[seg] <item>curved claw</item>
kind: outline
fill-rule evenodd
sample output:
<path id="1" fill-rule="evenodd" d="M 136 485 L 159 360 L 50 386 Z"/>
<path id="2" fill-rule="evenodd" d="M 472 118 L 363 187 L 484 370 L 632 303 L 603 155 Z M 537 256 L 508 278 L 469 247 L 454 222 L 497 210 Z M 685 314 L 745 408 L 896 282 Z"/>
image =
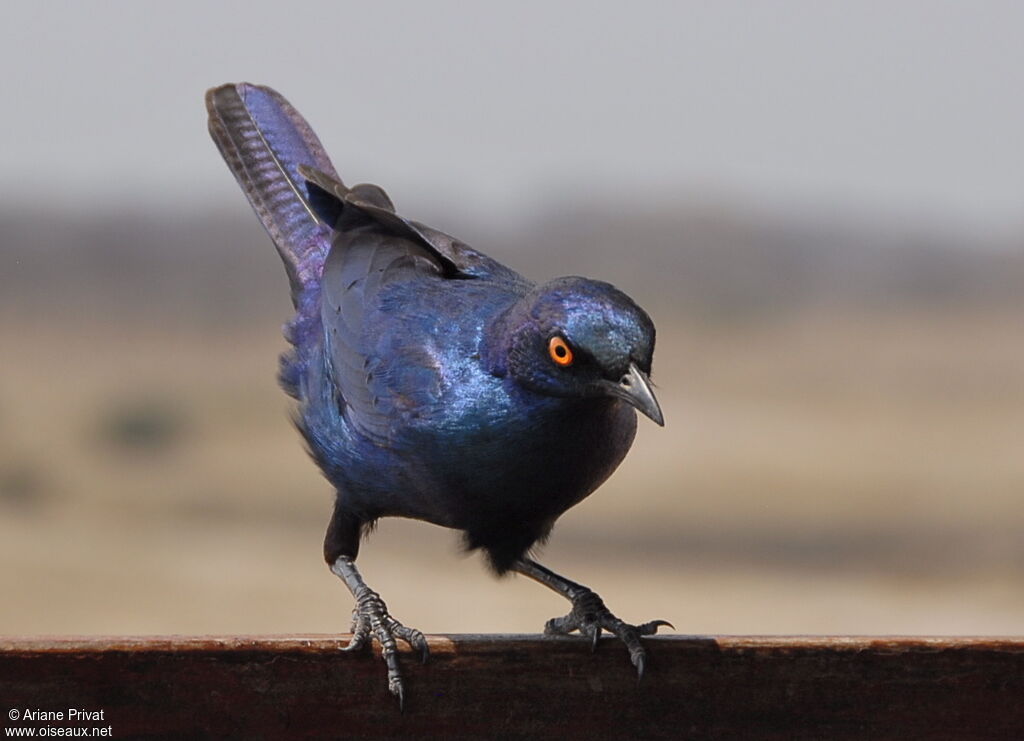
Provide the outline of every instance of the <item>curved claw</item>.
<path id="1" fill-rule="evenodd" d="M 667 626 L 673 630 L 675 630 L 675 626 L 667 620 L 654 620 L 635 627 L 637 631 L 640 635 L 653 635 L 657 633 L 659 627 Z"/>
<path id="2" fill-rule="evenodd" d="M 353 633 L 352 637 L 350 640 L 349 644 L 339 650 L 346 652 L 354 652 L 360 650 L 366 644 L 367 634 L 363 633 Z"/>
<path id="3" fill-rule="evenodd" d="M 391 693 L 397 697 L 399 704 L 400 712 L 404 714 L 404 687 L 400 680 L 395 685 L 389 688 Z"/>
<path id="4" fill-rule="evenodd" d="M 636 667 L 638 676 L 637 677 L 638 684 L 642 680 L 644 673 L 646 660 L 645 653 L 641 653 L 634 658 L 633 662 Z"/>

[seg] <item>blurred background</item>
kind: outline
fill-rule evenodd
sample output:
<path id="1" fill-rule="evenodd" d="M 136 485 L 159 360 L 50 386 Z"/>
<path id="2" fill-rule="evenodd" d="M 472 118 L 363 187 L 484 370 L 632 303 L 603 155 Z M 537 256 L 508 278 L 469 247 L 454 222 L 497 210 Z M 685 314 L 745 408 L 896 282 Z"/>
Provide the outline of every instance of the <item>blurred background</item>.
<path id="1" fill-rule="evenodd" d="M 276 86 L 311 120 L 347 181 L 382 183 L 405 214 L 458 236 L 535 279 L 581 273 L 616 283 L 650 311 L 659 329 L 654 375 L 667 419 L 664 430 L 643 420 L 632 454 L 605 487 L 563 517 L 542 556 L 545 564 L 595 588 L 625 620 L 667 618 L 685 633 L 1021 633 L 1024 628 L 1024 53 L 1024 5 L 950 2 L 572 3 L 275 3 L 3 3 L 0 7 L 2 98 L 0 173 L 0 633 L 334 632 L 347 630 L 351 598 L 321 561 L 332 493 L 304 453 L 274 376 L 289 304 L 285 275 L 271 245 L 207 136 L 202 93 L 221 82 L 247 80 Z M 362 549 L 360 567 L 399 619 L 429 632 L 535 632 L 567 604 L 525 579 L 492 580 L 478 557 L 462 558 L 455 534 L 421 523 L 389 520 Z"/>

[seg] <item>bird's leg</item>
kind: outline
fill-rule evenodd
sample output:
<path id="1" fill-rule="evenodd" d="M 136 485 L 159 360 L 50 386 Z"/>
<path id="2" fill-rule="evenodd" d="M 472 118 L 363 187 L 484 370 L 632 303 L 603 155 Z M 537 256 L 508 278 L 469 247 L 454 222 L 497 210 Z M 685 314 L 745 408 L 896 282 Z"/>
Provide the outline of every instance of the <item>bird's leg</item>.
<path id="1" fill-rule="evenodd" d="M 513 565 L 512 569 L 546 586 L 570 600 L 573 608 L 566 616 L 549 619 L 545 625 L 544 634 L 566 634 L 576 631 L 591 639 L 592 650 L 596 648 L 602 630 L 606 630 L 620 638 L 629 650 L 630 658 L 638 672 L 638 678 L 643 676 L 646 660 L 646 652 L 640 641 L 641 636 L 654 635 L 661 626 L 675 627 L 666 621 L 657 620 L 638 625 L 627 624 L 610 612 L 598 595 L 588 588 L 563 577 L 530 559 L 522 558 Z"/>
<path id="2" fill-rule="evenodd" d="M 430 654 L 426 640 L 420 631 L 403 625 L 390 615 L 384 602 L 378 594 L 367 586 L 358 571 L 352 558 L 342 554 L 331 565 L 331 571 L 343 580 L 357 602 L 352 617 L 352 638 L 345 651 L 356 651 L 374 638 L 379 642 L 383 658 L 388 668 L 388 690 L 398 698 L 401 707 L 404 703 L 404 686 L 399 668 L 396 638 L 401 639 L 420 652 L 422 661 L 426 662 Z"/>

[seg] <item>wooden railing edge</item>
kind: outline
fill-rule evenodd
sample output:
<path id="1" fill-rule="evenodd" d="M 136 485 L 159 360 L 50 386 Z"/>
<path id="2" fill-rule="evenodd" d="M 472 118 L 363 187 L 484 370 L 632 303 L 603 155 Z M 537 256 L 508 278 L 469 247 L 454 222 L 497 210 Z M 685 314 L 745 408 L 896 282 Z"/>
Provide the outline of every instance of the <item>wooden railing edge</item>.
<path id="1" fill-rule="evenodd" d="M 482 738 L 830 738 L 1024 738 L 1024 636 L 658 636 L 645 641 L 649 657 L 645 678 L 639 684 L 622 643 L 609 636 L 593 651 L 584 639 L 530 635 L 430 635 L 431 660 L 423 666 L 407 648 L 399 659 L 408 691 L 404 714 L 386 690 L 384 663 L 373 652 L 343 653 L 347 635 L 292 635 L 150 636 L 0 636 L 0 710 L 76 708 L 102 712 L 114 738 L 224 737 L 245 738 Z"/>

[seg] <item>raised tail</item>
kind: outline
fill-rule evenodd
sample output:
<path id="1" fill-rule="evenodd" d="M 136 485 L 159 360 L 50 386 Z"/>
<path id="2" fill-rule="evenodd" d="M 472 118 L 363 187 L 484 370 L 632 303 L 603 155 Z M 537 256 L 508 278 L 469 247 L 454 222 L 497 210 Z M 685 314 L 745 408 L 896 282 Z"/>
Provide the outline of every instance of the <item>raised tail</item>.
<path id="1" fill-rule="evenodd" d="M 305 181 L 298 168 L 303 165 L 322 171 L 340 181 L 318 138 L 304 118 L 280 95 L 270 88 L 246 83 L 233 83 L 210 89 L 206 95 L 210 132 L 222 155 L 273 241 L 285 265 L 291 285 L 293 303 L 297 303 L 302 290 L 319 281 L 324 261 L 331 243 L 331 229 L 319 221 L 309 203 Z"/>

